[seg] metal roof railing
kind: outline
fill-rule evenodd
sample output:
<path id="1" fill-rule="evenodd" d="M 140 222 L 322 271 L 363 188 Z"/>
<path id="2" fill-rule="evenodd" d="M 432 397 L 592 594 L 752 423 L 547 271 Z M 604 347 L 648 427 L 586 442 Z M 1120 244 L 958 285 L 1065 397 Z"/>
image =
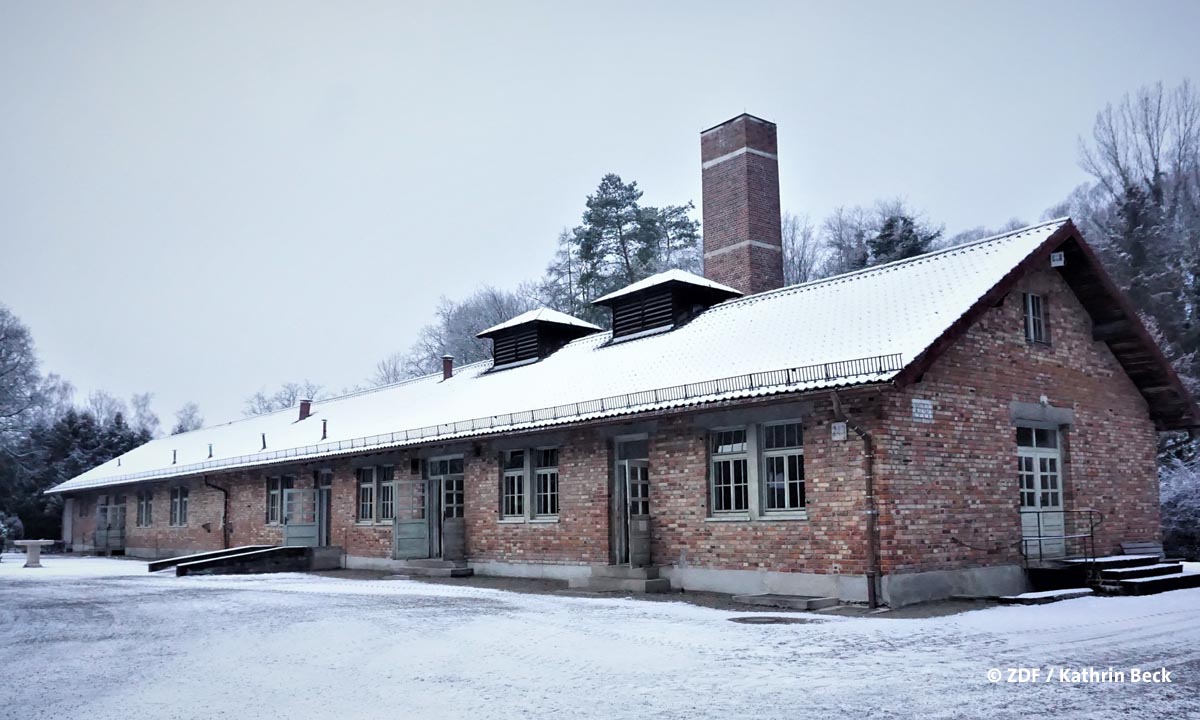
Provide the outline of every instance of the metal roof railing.
<path id="1" fill-rule="evenodd" d="M 900 371 L 904 367 L 900 353 L 760 372 L 629 393 L 550 407 L 491 416 L 342 440 L 213 460 L 97 479 L 96 483 L 59 490 L 55 488 L 47 492 L 61 492 L 152 479 L 189 475 L 213 469 L 266 464 L 289 460 L 330 455 L 377 447 L 396 447 L 440 440 L 449 440 L 505 430 L 518 430 L 536 426 L 637 412 L 640 408 L 671 407 L 767 390 L 784 392 L 802 385 L 843 383 L 856 378 L 868 378 Z"/>

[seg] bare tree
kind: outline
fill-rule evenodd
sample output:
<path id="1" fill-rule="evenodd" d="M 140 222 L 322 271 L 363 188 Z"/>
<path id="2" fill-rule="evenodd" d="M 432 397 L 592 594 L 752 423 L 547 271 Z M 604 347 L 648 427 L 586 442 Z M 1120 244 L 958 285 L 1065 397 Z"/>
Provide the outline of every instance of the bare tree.
<path id="1" fill-rule="evenodd" d="M 465 300 L 458 302 L 443 297 L 439 305 L 435 322 L 423 327 L 414 344 L 406 354 L 395 353 L 380 362 L 371 381 L 376 384 L 405 377 L 414 377 L 439 372 L 442 354 L 454 355 L 457 364 L 473 363 L 490 357 L 490 341 L 477 338 L 476 334 L 490 326 L 501 323 L 538 306 L 537 293 L 531 284 L 523 284 L 515 291 L 508 291 L 489 286 L 482 287 Z"/>
<path id="2" fill-rule="evenodd" d="M 368 381 L 371 386 L 380 386 L 392 384 L 410 377 L 406 370 L 408 357 L 404 352 L 394 352 L 379 361 L 376 365 L 374 374 Z"/>
<path id="3" fill-rule="evenodd" d="M 193 402 L 188 402 L 179 409 L 175 414 L 176 422 L 171 431 L 172 435 L 193 431 L 199 429 L 203 426 L 203 418 L 200 414 L 198 405 Z"/>
<path id="4" fill-rule="evenodd" d="M 92 414 L 98 424 L 105 425 L 110 424 L 118 414 L 124 416 L 128 416 L 128 406 L 124 401 L 103 390 L 96 390 L 89 394 L 84 408 Z"/>
<path id="5" fill-rule="evenodd" d="M 782 219 L 783 259 L 785 284 L 789 285 L 808 282 L 818 278 L 823 254 L 822 244 L 815 227 L 807 215 L 784 212 Z"/>
<path id="6" fill-rule="evenodd" d="M 153 393 L 133 393 L 130 403 L 133 413 L 130 424 L 135 430 L 147 432 L 151 437 L 155 437 L 159 434 L 160 426 L 160 420 L 151 407 Z"/>
<path id="7" fill-rule="evenodd" d="M 15 425 L 20 418 L 30 412 L 38 405 L 40 394 L 40 378 L 32 337 L 27 328 L 5 306 L 0 306 L 0 431 Z"/>
<path id="8" fill-rule="evenodd" d="M 317 400 L 323 397 L 323 386 L 313 383 L 307 379 L 301 382 L 287 382 L 271 393 L 261 390 L 246 399 L 243 414 L 247 416 L 253 416 L 266 414 L 294 406 L 302 399 Z"/>

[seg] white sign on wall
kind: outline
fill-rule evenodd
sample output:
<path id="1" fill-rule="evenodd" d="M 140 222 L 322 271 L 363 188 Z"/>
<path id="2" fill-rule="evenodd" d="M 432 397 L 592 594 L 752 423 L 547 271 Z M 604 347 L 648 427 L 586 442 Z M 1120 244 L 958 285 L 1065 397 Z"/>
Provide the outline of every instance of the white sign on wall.
<path id="1" fill-rule="evenodd" d="M 832 440 L 836 442 L 845 441 L 847 438 L 847 422 L 835 422 L 831 424 Z"/>

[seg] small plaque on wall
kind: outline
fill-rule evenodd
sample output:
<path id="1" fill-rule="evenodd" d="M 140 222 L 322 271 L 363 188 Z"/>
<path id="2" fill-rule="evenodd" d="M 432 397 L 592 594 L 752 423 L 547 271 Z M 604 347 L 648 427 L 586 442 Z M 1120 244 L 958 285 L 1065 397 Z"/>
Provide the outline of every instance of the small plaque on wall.
<path id="1" fill-rule="evenodd" d="M 846 441 L 847 437 L 847 422 L 835 422 L 831 424 L 831 432 L 832 440 L 836 442 Z"/>

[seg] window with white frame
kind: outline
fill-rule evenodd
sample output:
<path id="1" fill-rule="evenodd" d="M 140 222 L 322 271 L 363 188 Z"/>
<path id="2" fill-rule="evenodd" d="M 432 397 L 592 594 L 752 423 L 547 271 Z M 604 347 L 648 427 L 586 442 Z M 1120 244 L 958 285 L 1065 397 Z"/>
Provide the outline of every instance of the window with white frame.
<path id="1" fill-rule="evenodd" d="M 375 515 L 375 467 L 364 467 L 357 470 L 357 485 L 358 489 L 357 496 L 358 502 L 357 521 L 362 522 L 373 522 Z"/>
<path id="2" fill-rule="evenodd" d="M 377 493 L 378 501 L 376 522 L 393 522 L 395 515 L 395 493 L 394 466 L 378 466 L 376 470 Z"/>
<path id="3" fill-rule="evenodd" d="M 740 428 L 714 431 L 710 436 L 710 491 L 713 514 L 744 513 L 749 511 L 749 487 L 746 430 Z"/>
<path id="4" fill-rule="evenodd" d="M 511 519 L 524 517 L 525 513 L 526 471 L 526 452 L 522 450 L 512 450 L 502 453 L 501 513 L 502 517 Z"/>
<path id="5" fill-rule="evenodd" d="M 559 507 L 558 448 L 543 448 L 534 451 L 535 463 L 534 513 L 536 517 L 550 517 L 558 515 Z"/>
<path id="6" fill-rule="evenodd" d="M 170 489 L 170 517 L 169 524 L 176 527 L 187 526 L 189 488 L 181 486 L 177 486 Z"/>
<path id="7" fill-rule="evenodd" d="M 390 523 L 395 519 L 396 505 L 396 487 L 394 466 L 388 465 L 362 467 L 357 469 L 357 522 L 362 523 Z"/>
<path id="8" fill-rule="evenodd" d="M 295 480 L 294 476 L 288 475 L 273 477 L 268 477 L 266 481 L 266 524 L 280 524 L 283 520 L 284 490 L 290 489 L 294 487 Z"/>
<path id="9" fill-rule="evenodd" d="M 1049 336 L 1046 319 L 1046 301 L 1043 295 L 1026 292 L 1023 296 L 1024 310 L 1024 323 L 1025 337 L 1028 342 L 1045 344 L 1049 342 Z"/>
<path id="10" fill-rule="evenodd" d="M 153 495 L 152 491 L 144 490 L 137 493 L 136 500 L 137 504 L 136 519 L 136 525 L 140 527 L 148 527 L 152 525 L 152 499 Z"/>
<path id="11" fill-rule="evenodd" d="M 805 483 L 802 427 L 800 423 L 785 423 L 762 426 L 760 434 L 762 447 L 762 465 L 763 509 L 765 513 L 802 511 L 805 507 Z"/>

